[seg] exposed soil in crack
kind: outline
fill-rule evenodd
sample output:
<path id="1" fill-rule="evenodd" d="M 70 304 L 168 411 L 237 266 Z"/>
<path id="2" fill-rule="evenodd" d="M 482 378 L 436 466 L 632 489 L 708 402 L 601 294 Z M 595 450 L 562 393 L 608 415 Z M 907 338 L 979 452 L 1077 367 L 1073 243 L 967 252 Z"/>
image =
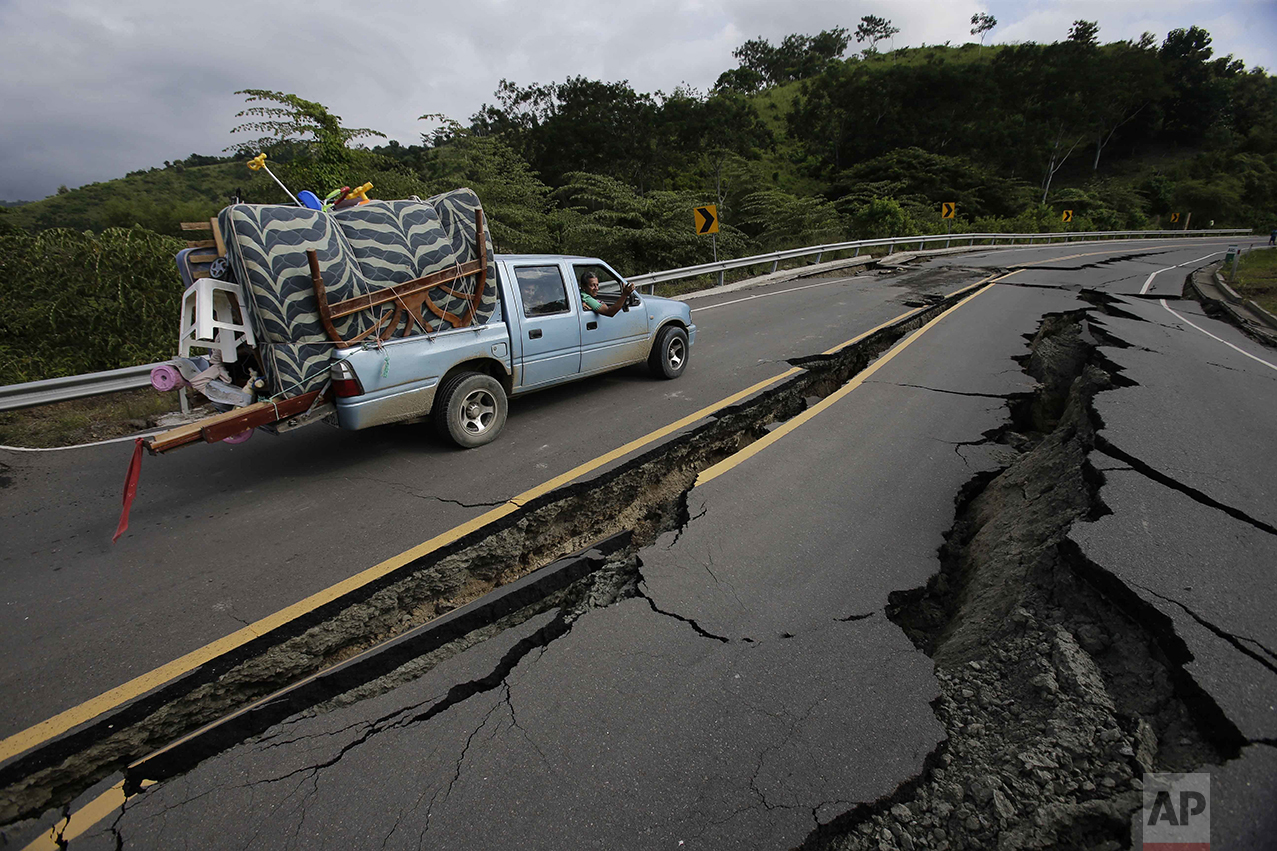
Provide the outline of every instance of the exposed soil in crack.
<path id="1" fill-rule="evenodd" d="M 474 600 L 604 536 L 631 530 L 634 552 L 687 522 L 686 495 L 701 470 L 735 453 L 845 384 L 882 352 L 969 294 L 964 288 L 905 321 L 883 329 L 833 355 L 793 360 L 805 371 L 782 384 L 721 412 L 704 425 L 592 479 L 552 491 L 447 547 L 419 559 L 383 578 L 215 660 L 121 709 L 0 767 L 0 826 L 62 806 L 102 778 L 175 739 L 302 678 L 314 674 Z M 636 593 L 637 583 L 623 571 L 616 582 Z"/>
<path id="2" fill-rule="evenodd" d="M 1086 460 L 1096 445 L 1098 421 L 1091 404 L 1095 393 L 1132 384 L 1096 349 L 1092 310 L 1046 316 L 1021 366 L 1040 383 L 1038 392 L 1012 405 L 1012 422 L 998 438 L 1022 453 L 1004 470 L 975 476 L 956 497 L 956 520 L 939 552 L 940 569 L 923 588 L 893 593 L 886 613 L 935 662 L 941 693 L 934 708 L 948 735 L 915 778 L 881 801 L 859 806 L 813 833 L 804 847 L 824 849 L 1114 849 L 1131 847 L 1131 815 L 1140 805 L 1142 772 L 1189 770 L 1235 758 L 1246 743 L 1238 730 L 1183 669 L 1192 658 L 1169 619 L 1101 566 L 1088 561 L 1066 536 L 1072 524 L 1110 513 L 1098 495 L 1104 476 Z M 1097 297 L 1099 312 L 1110 306 Z"/>

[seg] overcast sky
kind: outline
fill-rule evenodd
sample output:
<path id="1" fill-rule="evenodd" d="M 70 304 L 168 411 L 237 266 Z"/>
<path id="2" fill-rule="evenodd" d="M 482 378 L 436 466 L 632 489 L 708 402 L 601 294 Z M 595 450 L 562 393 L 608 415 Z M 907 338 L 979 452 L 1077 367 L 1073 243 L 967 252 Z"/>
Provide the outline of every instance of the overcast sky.
<path id="1" fill-rule="evenodd" d="M 1216 55 L 1232 53 L 1251 66 L 1277 66 L 1277 5 L 1271 0 L 1029 0 L 1025 2 L 788 0 L 652 0 L 614 4 L 605 0 L 345 0 L 219 0 L 197 4 L 166 0 L 0 0 L 0 199 L 39 199 L 63 184 L 74 187 L 197 153 L 218 154 L 235 139 L 229 133 L 244 100 L 232 92 L 249 87 L 285 91 L 325 104 L 349 126 L 371 127 L 410 145 L 428 128 L 417 116 L 441 112 L 464 122 L 492 95 L 502 77 L 522 84 L 557 81 L 576 74 L 607 81 L 628 80 L 639 92 L 670 91 L 682 82 L 707 91 L 721 72 L 735 65 L 730 52 L 744 41 L 761 35 L 775 43 L 790 33 L 813 33 L 840 25 L 852 29 L 863 14 L 886 16 L 900 29 L 895 46 L 969 42 L 969 18 L 977 11 L 991 11 L 1000 21 L 991 38 L 995 42 L 1060 41 L 1075 18 L 1099 21 L 1101 41 L 1138 38 L 1146 29 L 1161 38 L 1172 28 L 1200 25 L 1212 33 Z"/>

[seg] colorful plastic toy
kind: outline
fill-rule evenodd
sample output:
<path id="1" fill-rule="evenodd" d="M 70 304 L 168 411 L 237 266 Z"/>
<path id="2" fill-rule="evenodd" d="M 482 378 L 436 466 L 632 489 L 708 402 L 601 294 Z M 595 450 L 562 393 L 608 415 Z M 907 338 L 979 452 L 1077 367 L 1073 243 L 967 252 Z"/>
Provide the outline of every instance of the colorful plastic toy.
<path id="1" fill-rule="evenodd" d="M 251 170 L 256 171 L 264 169 L 298 206 L 304 206 L 282 182 L 273 173 L 266 164 L 267 155 L 263 152 L 253 159 L 248 161 L 247 165 Z"/>

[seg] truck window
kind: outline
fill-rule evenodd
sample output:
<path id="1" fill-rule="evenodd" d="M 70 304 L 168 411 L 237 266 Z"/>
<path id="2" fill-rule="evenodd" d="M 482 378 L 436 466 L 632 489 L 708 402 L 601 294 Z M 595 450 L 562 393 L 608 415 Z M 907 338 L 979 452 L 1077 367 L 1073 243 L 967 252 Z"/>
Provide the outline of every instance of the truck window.
<path id="1" fill-rule="evenodd" d="M 515 275 L 518 283 L 525 316 L 532 317 L 565 313 L 569 311 L 569 304 L 561 270 L 558 266 L 530 266 L 515 268 Z"/>
<path id="2" fill-rule="evenodd" d="M 621 294 L 621 283 L 613 272 L 605 266 L 599 264 L 581 263 L 573 265 L 573 273 L 576 284 L 579 288 L 583 279 L 588 274 L 595 274 L 599 281 L 599 292 L 601 296 L 610 296 L 614 298 Z"/>

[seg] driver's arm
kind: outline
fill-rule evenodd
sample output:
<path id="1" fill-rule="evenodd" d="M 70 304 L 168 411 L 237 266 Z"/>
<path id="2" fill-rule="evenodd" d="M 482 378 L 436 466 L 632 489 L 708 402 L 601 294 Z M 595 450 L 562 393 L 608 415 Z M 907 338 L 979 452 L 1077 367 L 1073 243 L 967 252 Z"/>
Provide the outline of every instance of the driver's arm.
<path id="1" fill-rule="evenodd" d="M 632 284 L 626 283 L 618 299 L 612 305 L 605 305 L 582 291 L 582 301 L 586 307 L 603 316 L 611 317 L 622 310 L 634 288 Z"/>

